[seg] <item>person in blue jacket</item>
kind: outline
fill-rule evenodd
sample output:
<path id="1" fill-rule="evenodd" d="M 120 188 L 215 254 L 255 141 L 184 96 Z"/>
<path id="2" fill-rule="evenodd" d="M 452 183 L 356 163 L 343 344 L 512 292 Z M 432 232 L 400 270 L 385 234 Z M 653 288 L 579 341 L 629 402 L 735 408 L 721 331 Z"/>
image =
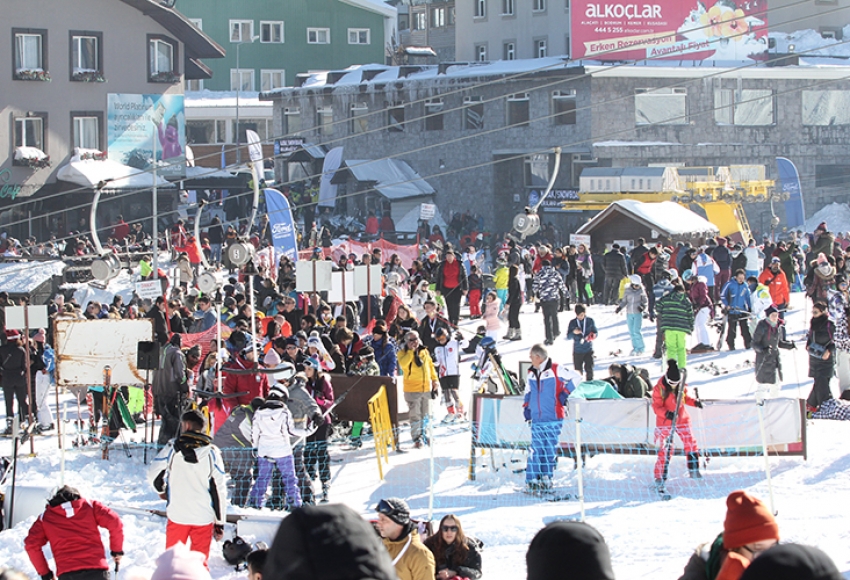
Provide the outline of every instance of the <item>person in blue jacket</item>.
<path id="1" fill-rule="evenodd" d="M 551 360 L 545 347 L 539 343 L 531 347 L 529 356 L 532 364 L 528 371 L 524 396 L 523 410 L 524 418 L 531 423 L 531 447 L 529 451 L 526 472 L 526 486 L 529 491 L 535 492 L 551 490 L 556 458 L 556 448 L 563 423 L 567 399 L 581 381 L 581 375 Z"/>
<path id="2" fill-rule="evenodd" d="M 726 340 L 727 345 L 730 351 L 735 350 L 736 329 L 739 325 L 744 342 L 745 349 L 750 349 L 751 341 L 751 336 L 749 328 L 749 319 L 752 315 L 752 307 L 751 294 L 746 279 L 746 273 L 742 268 L 735 272 L 734 278 L 727 283 L 721 294 L 721 301 L 723 305 L 723 310 L 727 317 L 728 323 L 728 330 Z"/>
<path id="3" fill-rule="evenodd" d="M 593 347 L 593 341 L 596 337 L 598 332 L 593 319 L 586 316 L 586 307 L 582 304 L 577 304 L 574 309 L 576 317 L 570 321 L 567 332 L 566 338 L 574 341 L 573 348 L 573 357 L 574 367 L 577 373 L 584 372 L 587 380 L 589 381 L 593 380 L 593 360 L 594 356 Z"/>

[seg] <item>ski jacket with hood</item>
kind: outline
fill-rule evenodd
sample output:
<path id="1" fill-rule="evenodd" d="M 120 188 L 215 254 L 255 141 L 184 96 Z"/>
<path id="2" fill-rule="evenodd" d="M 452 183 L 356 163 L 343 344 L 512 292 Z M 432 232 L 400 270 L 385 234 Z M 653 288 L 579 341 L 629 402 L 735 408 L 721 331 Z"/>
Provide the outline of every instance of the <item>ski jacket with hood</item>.
<path id="1" fill-rule="evenodd" d="M 281 400 L 269 399 L 255 412 L 252 424 L 252 439 L 253 445 L 257 450 L 258 457 L 279 458 L 287 457 L 292 455 L 292 447 L 290 437 L 307 437 L 311 432 L 305 429 L 297 429 L 294 425 L 292 415 L 285 403 Z"/>
<path id="2" fill-rule="evenodd" d="M 678 390 L 674 390 L 669 387 L 664 376 L 658 382 L 652 392 L 652 408 L 656 415 L 656 426 L 659 427 L 671 426 L 672 420 L 666 417 L 667 412 L 675 412 L 678 398 Z M 678 424 L 690 424 L 690 418 L 685 406 L 695 406 L 696 400 L 688 394 L 687 387 L 680 385 L 679 388 L 685 388 L 683 403 L 679 408 L 677 419 Z"/>
<path id="3" fill-rule="evenodd" d="M 562 293 L 566 294 L 566 288 L 563 279 L 551 265 L 542 267 L 540 271 L 534 275 L 532 283 L 532 288 L 535 295 L 542 302 L 559 300 Z"/>
<path id="4" fill-rule="evenodd" d="M 51 572 L 42 548 L 49 543 L 56 565 L 56 576 L 82 570 L 108 570 L 108 564 L 105 556 L 99 528 L 106 528 L 109 533 L 110 553 L 121 553 L 123 549 L 123 526 L 119 516 L 109 508 L 97 501 L 80 498 L 76 500 L 47 506 L 46 510 L 36 519 L 24 541 L 24 546 L 37 573 L 42 576 Z"/>
<path id="5" fill-rule="evenodd" d="M 231 394 L 243 392 L 247 394 L 236 397 L 231 401 L 233 405 L 247 405 L 256 397 L 264 398 L 268 396 L 269 388 L 269 382 L 266 374 L 256 373 L 237 374 L 226 372 L 223 388 L 223 393 L 227 394 Z M 226 364 L 224 368 L 242 371 L 246 371 L 253 368 L 253 364 L 240 356 L 236 356 L 232 361 Z"/>
<path id="6" fill-rule="evenodd" d="M 563 366 L 552 362 L 551 357 L 542 366 L 540 371 L 532 366 L 528 371 L 523 405 L 526 418 L 534 422 L 547 422 L 562 421 L 565 416 L 565 408 L 567 399 L 582 380 L 581 375 Z"/>
<path id="7" fill-rule="evenodd" d="M 166 444 L 148 468 L 148 479 L 158 493 L 167 495 L 167 518 L 174 523 L 193 526 L 202 526 L 215 523 L 223 526 L 226 513 L 226 491 L 225 472 L 220 450 L 213 444 L 207 435 L 197 432 L 192 431 L 181 434 L 173 443 Z"/>

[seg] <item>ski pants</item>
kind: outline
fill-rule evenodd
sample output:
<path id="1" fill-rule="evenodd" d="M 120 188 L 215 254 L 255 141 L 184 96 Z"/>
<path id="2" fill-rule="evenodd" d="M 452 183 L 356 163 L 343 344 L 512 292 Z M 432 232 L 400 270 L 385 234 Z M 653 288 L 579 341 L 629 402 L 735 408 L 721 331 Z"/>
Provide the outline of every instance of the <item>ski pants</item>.
<path id="1" fill-rule="evenodd" d="M 585 373 L 586 379 L 588 381 L 593 381 L 593 351 L 582 353 L 578 353 L 574 352 L 573 355 L 574 369 L 580 374 Z"/>
<path id="2" fill-rule="evenodd" d="M 411 428 L 411 437 L 414 442 L 421 440 L 424 435 L 424 419 L 430 415 L 430 408 L 431 392 L 405 392 L 404 397 L 409 407 L 409 420 Z"/>
<path id="3" fill-rule="evenodd" d="M 58 580 L 110 580 L 109 569 L 83 569 L 65 573 L 58 576 Z"/>
<path id="4" fill-rule="evenodd" d="M 508 289 L 507 288 L 503 289 L 496 289 L 497 296 L 500 302 L 500 308 L 505 306 L 507 299 L 508 293 Z"/>
<path id="5" fill-rule="evenodd" d="M 641 353 L 645 350 L 645 344 L 641 333 L 642 319 L 642 313 L 638 312 L 639 313 L 631 313 L 626 315 L 627 326 L 633 349 L 634 350 Z"/>
<path id="6" fill-rule="evenodd" d="M 17 399 L 18 405 L 18 411 L 21 422 L 26 421 L 28 414 L 28 400 L 26 384 L 17 386 L 13 386 L 3 383 L 2 387 L 6 410 L 6 415 L 7 419 L 12 419 L 14 415 L 14 400 Z"/>
<path id="7" fill-rule="evenodd" d="M 667 443 L 670 436 L 672 427 L 668 426 L 657 426 L 655 430 L 655 440 L 659 447 L 654 472 L 655 479 L 661 479 L 665 477 L 665 466 L 667 454 Z M 678 423 L 676 427 L 675 433 L 683 443 L 684 451 L 689 454 L 699 451 L 696 441 L 693 437 L 689 423 Z"/>
<path id="8" fill-rule="evenodd" d="M 468 295 L 470 314 L 472 316 L 480 317 L 482 313 L 481 312 L 481 290 L 477 289 L 469 291 Z"/>
<path id="9" fill-rule="evenodd" d="M 679 368 L 685 368 L 687 363 L 686 336 L 684 331 L 672 330 L 667 329 L 664 335 L 666 347 L 666 359 L 676 359 Z"/>
<path id="10" fill-rule="evenodd" d="M 751 345 L 751 336 L 748 321 L 749 317 L 745 314 L 728 314 L 728 319 L 727 336 L 726 340 L 729 350 L 733 350 L 735 347 L 735 342 L 737 334 L 737 327 L 740 326 L 741 334 L 743 338 L 745 349 L 750 349 Z"/>
<path id="11" fill-rule="evenodd" d="M 560 332 L 558 316 L 559 306 L 559 299 L 554 300 L 549 300 L 540 302 L 543 313 L 546 340 L 551 343 L 557 338 Z"/>
<path id="12" fill-rule="evenodd" d="M 298 483 L 302 503 L 313 504 L 315 503 L 312 481 L 308 476 L 304 459 L 305 451 L 305 445 L 301 444 L 293 447 L 293 455 L 294 467 Z"/>
<path id="13" fill-rule="evenodd" d="M 440 383 L 444 402 L 449 412 L 456 412 L 458 413 L 463 412 L 463 406 L 458 395 L 459 379 L 460 379 L 459 375 L 455 375 L 451 376 L 445 376 L 440 378 Z"/>
<path id="14" fill-rule="evenodd" d="M 261 508 L 265 502 L 265 495 L 275 469 L 280 472 L 282 483 L 289 503 L 294 507 L 300 507 L 302 503 L 298 485 L 293 456 L 289 456 L 277 458 L 259 457 L 258 462 L 259 474 L 250 495 L 249 506 Z"/>
<path id="15" fill-rule="evenodd" d="M 318 427 L 316 431 L 306 439 L 306 443 L 304 454 L 305 469 L 308 475 L 314 474 L 318 469 L 318 474 L 321 482 L 324 483 L 329 481 L 331 477 L 330 468 L 330 460 L 327 441 L 331 431 L 331 424 L 325 423 Z"/>
<path id="16" fill-rule="evenodd" d="M 256 462 L 250 448 L 226 448 L 221 450 L 223 462 L 233 485 L 233 491 L 231 497 L 231 502 L 234 506 L 241 507 L 245 507 L 252 486 L 253 478 L 253 473 Z"/>
<path id="17" fill-rule="evenodd" d="M 457 325 L 459 323 L 460 315 L 460 306 L 463 293 L 460 287 L 456 287 L 454 288 L 448 289 L 444 295 L 448 318 L 453 325 Z"/>
<path id="18" fill-rule="evenodd" d="M 174 522 L 169 519 L 166 526 L 166 550 L 178 543 L 183 543 L 188 545 L 191 551 L 199 552 L 204 554 L 206 566 L 214 530 L 214 523 L 199 525 L 179 524 Z"/>
<path id="19" fill-rule="evenodd" d="M 178 400 L 168 400 L 159 405 L 157 412 L 161 418 L 160 429 L 157 441 L 158 445 L 163 446 L 171 439 L 177 436 L 178 431 L 180 427 L 180 410 Z"/>
<path id="20" fill-rule="evenodd" d="M 709 334 L 708 325 L 711 315 L 711 308 L 707 306 L 701 308 L 696 312 L 694 326 L 698 345 L 711 345 L 711 339 Z"/>
<path id="21" fill-rule="evenodd" d="M 526 471 L 526 481 L 533 481 L 545 476 L 552 477 L 556 464 L 556 452 L 559 436 L 563 425 L 563 421 L 543 422 L 533 421 L 531 425 L 531 446 L 529 452 Z"/>
<path id="22" fill-rule="evenodd" d="M 35 376 L 35 397 L 37 412 L 37 419 L 38 425 L 45 428 L 51 425 L 54 421 L 53 415 L 49 404 L 48 397 L 51 385 L 49 374 L 38 372 Z"/>

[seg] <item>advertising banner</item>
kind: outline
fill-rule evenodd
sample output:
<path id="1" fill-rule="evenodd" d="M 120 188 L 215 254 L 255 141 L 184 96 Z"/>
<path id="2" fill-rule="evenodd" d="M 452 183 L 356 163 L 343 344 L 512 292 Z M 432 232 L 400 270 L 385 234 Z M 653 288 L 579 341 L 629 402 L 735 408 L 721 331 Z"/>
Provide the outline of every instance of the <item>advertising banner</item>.
<path id="1" fill-rule="evenodd" d="M 578 190 L 553 189 L 543 201 L 540 207 L 541 211 L 551 212 L 574 211 L 578 210 L 563 210 L 563 202 L 568 201 L 579 201 Z M 528 192 L 528 206 L 533 207 L 539 202 L 541 195 L 546 191 L 534 189 Z"/>
<path id="2" fill-rule="evenodd" d="M 657 0 L 645 3 L 611 0 L 574 0 L 571 4 L 571 58 L 576 59 L 617 60 L 669 59 L 676 60 L 717 60 L 732 61 L 763 60 L 767 53 L 767 0 Z"/>
<path id="3" fill-rule="evenodd" d="M 779 192 L 788 194 L 789 198 L 785 202 L 786 222 L 786 226 L 790 228 L 798 228 L 804 226 L 805 222 L 805 214 L 801 186 L 798 172 L 796 166 L 789 159 L 781 157 L 777 157 L 778 179 L 777 188 Z"/>
<path id="4" fill-rule="evenodd" d="M 276 256 L 286 255 L 292 261 L 298 261 L 296 233 L 290 205 L 285 195 L 274 189 L 268 188 L 263 190 L 272 234 L 272 240 Z"/>
<path id="5" fill-rule="evenodd" d="M 184 95 L 138 94 L 110 94 L 107 99 L 107 138 L 109 159 L 140 170 L 151 169 L 155 149 L 159 175 L 168 178 L 185 178 L 185 152 L 186 148 L 184 102 Z"/>

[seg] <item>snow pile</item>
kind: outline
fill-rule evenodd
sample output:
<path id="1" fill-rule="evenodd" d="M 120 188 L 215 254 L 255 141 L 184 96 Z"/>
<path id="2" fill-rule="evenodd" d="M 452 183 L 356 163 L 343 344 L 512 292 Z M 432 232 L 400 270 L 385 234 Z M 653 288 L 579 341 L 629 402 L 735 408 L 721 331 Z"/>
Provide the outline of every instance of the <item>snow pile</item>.
<path id="1" fill-rule="evenodd" d="M 819 31 L 811 29 L 802 29 L 790 33 L 778 32 L 770 32 L 769 37 L 776 40 L 776 52 L 781 53 L 792 52 L 791 48 L 793 45 L 793 51 L 806 57 L 822 56 L 837 57 L 850 57 L 850 45 L 845 41 L 840 41 L 834 38 L 824 38 Z M 843 38 L 850 38 L 850 25 L 843 27 Z"/>
<path id="2" fill-rule="evenodd" d="M 812 233 L 820 223 L 825 222 L 829 231 L 834 233 L 843 232 L 843 233 L 850 232 L 850 204 L 835 202 L 822 208 L 805 222 L 805 232 Z"/>
<path id="3" fill-rule="evenodd" d="M 62 274 L 65 268 L 64 262 L 60 260 L 41 262 L 10 262 L 0 263 L 0 289 L 12 294 L 27 294 L 33 291 L 53 276 Z"/>

